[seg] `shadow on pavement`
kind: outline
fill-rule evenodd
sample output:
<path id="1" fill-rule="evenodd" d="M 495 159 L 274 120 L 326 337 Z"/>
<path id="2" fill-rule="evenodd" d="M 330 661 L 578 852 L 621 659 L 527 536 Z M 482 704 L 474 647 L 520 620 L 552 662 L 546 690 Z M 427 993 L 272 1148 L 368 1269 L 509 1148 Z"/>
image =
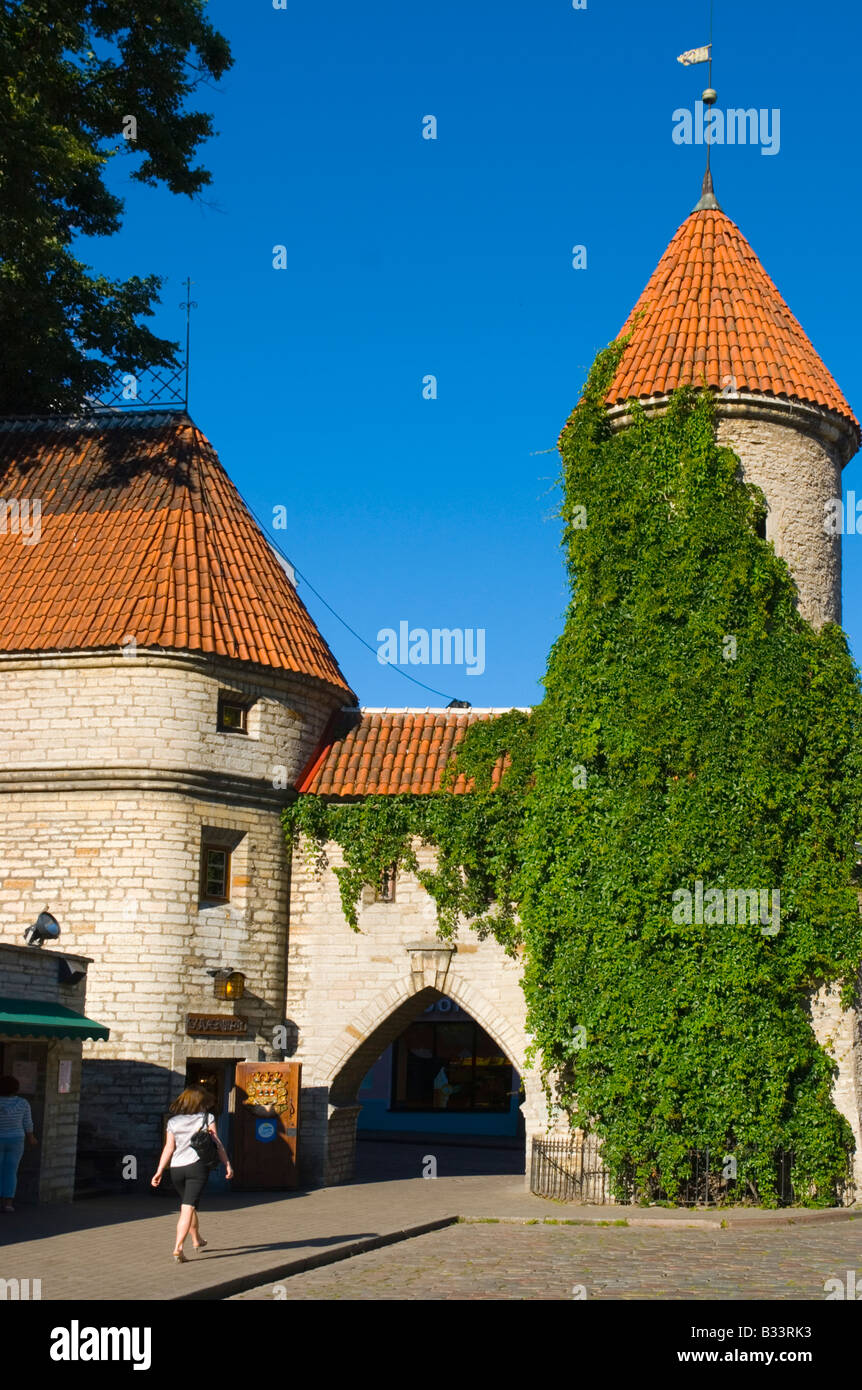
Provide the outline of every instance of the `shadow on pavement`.
<path id="1" fill-rule="evenodd" d="M 364 1231 L 325 1237 L 307 1238 L 292 1241 L 285 1241 L 229 1247 L 219 1250 L 209 1244 L 203 1255 L 187 1256 L 189 1260 L 199 1264 L 206 1263 L 214 1259 L 221 1259 L 272 1251 L 318 1247 L 337 1246 L 342 1244 L 377 1237 L 379 1232 Z"/>
<path id="2" fill-rule="evenodd" d="M 120 1225 L 168 1216 L 175 1219 L 178 1211 L 177 1199 L 167 1200 L 153 1191 L 152 1195 L 131 1194 L 126 1197 L 110 1196 L 80 1199 L 71 1204 L 51 1203 L 39 1205 L 21 1205 L 13 1213 L 0 1216 L 0 1247 L 69 1233 Z M 281 1192 L 235 1193 L 204 1194 L 202 1214 L 239 1211 L 270 1204 L 277 1199 L 294 1200 L 307 1195 L 302 1189 Z"/>
<path id="3" fill-rule="evenodd" d="M 436 1178 L 473 1176 L 523 1176 L 525 1169 L 524 1144 L 514 1147 L 475 1146 L 446 1141 L 437 1136 L 408 1142 L 388 1140 L 365 1139 L 360 1135 L 357 1142 L 354 1183 L 366 1183 L 423 1177 L 423 1171 L 429 1167 L 427 1160 L 432 1157 L 436 1162 Z"/>

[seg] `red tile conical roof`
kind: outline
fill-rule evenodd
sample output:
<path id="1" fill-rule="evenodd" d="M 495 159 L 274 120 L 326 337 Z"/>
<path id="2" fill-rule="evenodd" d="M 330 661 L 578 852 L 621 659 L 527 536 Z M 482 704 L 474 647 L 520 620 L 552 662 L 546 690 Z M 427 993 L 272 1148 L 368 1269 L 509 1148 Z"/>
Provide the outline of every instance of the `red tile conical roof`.
<path id="1" fill-rule="evenodd" d="M 120 413 L 79 419 L 0 419 L 0 494 L 6 506 L 6 524 L 0 533 L 0 652 L 72 651 L 120 646 L 133 636 L 139 645 L 211 654 L 311 676 L 348 692 L 344 677 L 276 555 L 245 506 L 208 440 L 184 413 L 156 412 L 134 415 Z M 8 510 L 11 499 L 30 501 L 41 503 L 41 538 L 32 541 Z"/>
<path id="2" fill-rule="evenodd" d="M 619 335 L 632 330 L 632 339 L 625 351 L 607 397 L 609 405 L 666 394 L 683 384 L 758 393 L 807 403 L 837 413 L 858 433 L 859 426 L 844 396 L 739 228 L 716 206 L 693 211 L 677 231 Z"/>

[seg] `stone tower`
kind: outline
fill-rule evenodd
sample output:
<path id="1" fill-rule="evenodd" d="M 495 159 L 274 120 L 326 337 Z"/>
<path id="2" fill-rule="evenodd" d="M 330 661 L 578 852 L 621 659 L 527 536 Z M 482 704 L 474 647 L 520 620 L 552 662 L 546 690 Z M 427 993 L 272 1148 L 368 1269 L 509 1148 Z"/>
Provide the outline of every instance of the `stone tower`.
<path id="1" fill-rule="evenodd" d="M 161 1116 L 185 1081 L 187 1058 L 276 1058 L 273 1029 L 283 1024 L 290 880 L 280 810 L 333 710 L 356 702 L 284 567 L 246 509 L 207 440 L 185 414 L 106 414 L 86 420 L 9 420 L 0 422 L 1 496 L 41 504 L 41 537 L 36 540 L 8 526 L 0 537 L 0 782 L 4 794 L 0 862 L 0 936 L 14 942 L 46 903 L 61 923 L 63 948 L 91 956 L 89 1006 L 111 1030 L 110 1042 L 85 1045 L 80 1145 L 100 1157 L 105 1174 L 118 1174 L 117 1156 L 135 1155 L 142 1175 L 161 1144 Z M 231 968 L 246 974 L 246 994 L 237 1010 L 249 1024 L 242 1037 L 189 1037 L 187 1013 L 219 1014 L 209 970 Z"/>
<path id="2" fill-rule="evenodd" d="M 720 208 L 707 172 L 700 201 L 675 234 L 621 331 L 632 334 L 606 398 L 613 426 L 622 429 L 632 420 L 628 402 L 636 398 L 646 410 L 663 410 L 670 392 L 681 385 L 704 386 L 715 391 L 718 441 L 733 448 L 741 460 L 744 478 L 762 489 L 767 504 L 766 537 L 788 565 L 797 587 L 799 612 L 816 627 L 841 620 L 841 537 L 829 527 L 827 503 L 842 496 L 841 470 L 860 448 L 860 427 L 843 394 L 738 227 Z M 862 1021 L 855 1012 L 842 1010 L 837 990 L 822 989 L 811 1001 L 812 1026 L 818 1039 L 838 1065 L 833 1100 L 851 1125 L 856 1140 L 855 1177 L 857 1191 L 862 1190 Z"/>
<path id="3" fill-rule="evenodd" d="M 635 397 L 648 409 L 663 409 L 670 391 L 681 385 L 705 386 L 716 391 L 719 443 L 730 445 L 742 460 L 745 479 L 761 487 L 767 502 L 766 536 L 789 565 L 798 589 L 800 612 L 816 627 L 841 620 L 841 537 L 826 530 L 826 503 L 841 496 L 841 470 L 860 446 L 860 427 L 843 394 L 736 224 L 720 209 L 708 174 L 700 201 L 675 234 L 621 331 L 633 333 L 607 397 L 613 423 L 620 428 L 630 420 L 626 402 Z"/>

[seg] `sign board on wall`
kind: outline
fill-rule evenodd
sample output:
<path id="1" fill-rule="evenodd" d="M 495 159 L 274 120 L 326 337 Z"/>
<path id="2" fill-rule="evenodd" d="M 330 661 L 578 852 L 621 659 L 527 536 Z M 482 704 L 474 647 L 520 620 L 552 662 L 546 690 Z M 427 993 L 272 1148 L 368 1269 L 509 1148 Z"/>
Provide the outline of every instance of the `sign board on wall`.
<path id="1" fill-rule="evenodd" d="M 69 1059 L 60 1059 L 58 1070 L 58 1094 L 68 1094 L 71 1090 L 72 1068 L 72 1061 Z"/>
<path id="2" fill-rule="evenodd" d="M 195 1013 L 188 1013 L 186 1021 L 186 1033 L 190 1036 L 241 1036 L 247 1033 L 248 1025 L 246 1019 L 235 1015 L 210 1015 Z"/>

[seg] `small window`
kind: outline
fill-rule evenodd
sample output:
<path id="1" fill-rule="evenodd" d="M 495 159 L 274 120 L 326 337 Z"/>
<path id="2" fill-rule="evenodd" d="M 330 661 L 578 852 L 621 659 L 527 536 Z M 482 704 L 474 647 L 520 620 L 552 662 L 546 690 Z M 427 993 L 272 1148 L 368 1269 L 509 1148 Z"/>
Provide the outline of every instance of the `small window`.
<path id="1" fill-rule="evenodd" d="M 230 867 L 231 857 L 230 850 L 222 846 L 204 845 L 202 852 L 201 899 L 208 902 L 228 902 L 230 898 Z"/>
<path id="2" fill-rule="evenodd" d="M 223 696 L 219 698 L 217 727 L 220 732 L 247 733 L 247 722 L 248 706 L 240 701 Z"/>
<path id="3" fill-rule="evenodd" d="M 375 902 L 395 902 L 396 875 L 396 870 L 394 865 L 383 871 L 375 893 Z"/>

